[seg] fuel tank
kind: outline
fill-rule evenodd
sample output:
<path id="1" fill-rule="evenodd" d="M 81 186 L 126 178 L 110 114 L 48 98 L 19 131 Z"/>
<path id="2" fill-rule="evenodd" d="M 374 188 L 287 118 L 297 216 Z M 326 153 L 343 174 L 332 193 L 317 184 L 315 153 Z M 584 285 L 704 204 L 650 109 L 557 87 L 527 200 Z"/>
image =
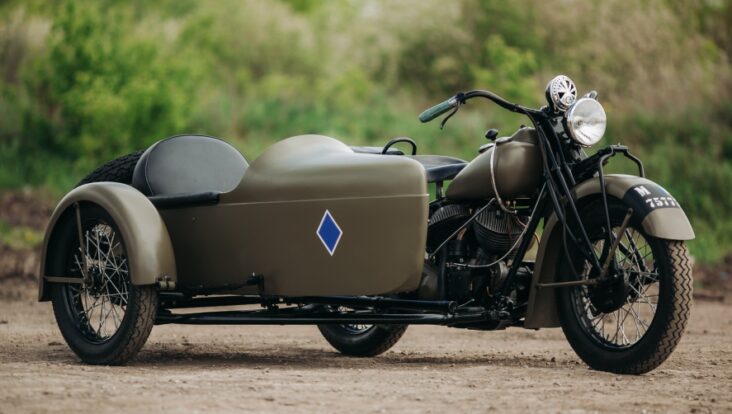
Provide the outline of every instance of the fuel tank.
<path id="1" fill-rule="evenodd" d="M 484 199 L 488 200 L 496 196 L 493 181 L 493 171 L 495 175 L 495 187 L 502 199 L 508 200 L 523 196 L 530 196 L 540 183 L 542 178 L 541 157 L 537 134 L 534 128 L 523 127 L 514 133 L 511 137 L 499 138 L 496 143 L 470 162 L 454 179 L 448 188 L 446 194 L 447 199 L 462 200 L 477 200 Z M 492 157 L 494 165 L 491 169 Z"/>

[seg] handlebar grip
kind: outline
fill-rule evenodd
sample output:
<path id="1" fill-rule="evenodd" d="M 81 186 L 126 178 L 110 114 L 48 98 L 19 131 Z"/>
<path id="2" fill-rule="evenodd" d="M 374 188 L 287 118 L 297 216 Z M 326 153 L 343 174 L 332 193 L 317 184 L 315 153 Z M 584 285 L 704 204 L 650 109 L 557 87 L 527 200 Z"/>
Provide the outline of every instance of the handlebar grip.
<path id="1" fill-rule="evenodd" d="M 426 110 L 419 115 L 419 119 L 423 124 L 430 121 L 445 113 L 454 108 L 458 105 L 458 101 L 455 97 L 451 97 L 451 98 L 436 105 Z"/>

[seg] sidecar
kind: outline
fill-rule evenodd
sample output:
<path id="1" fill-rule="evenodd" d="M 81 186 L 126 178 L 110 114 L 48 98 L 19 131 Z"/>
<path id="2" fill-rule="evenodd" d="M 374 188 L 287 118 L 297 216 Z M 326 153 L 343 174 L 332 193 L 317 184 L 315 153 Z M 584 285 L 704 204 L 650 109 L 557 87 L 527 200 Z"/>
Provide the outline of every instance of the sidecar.
<path id="1" fill-rule="evenodd" d="M 72 274 L 64 259 L 77 236 L 75 221 L 84 219 L 85 208 L 92 205 L 105 211 L 118 229 L 128 255 L 130 280 L 136 285 L 156 285 L 163 291 L 176 291 L 188 294 L 234 293 L 274 296 L 345 295 L 389 294 L 416 289 L 420 281 L 424 255 L 428 206 L 425 171 L 421 164 L 406 157 L 387 157 L 355 152 L 343 143 L 325 136 L 306 135 L 286 139 L 272 146 L 250 164 L 235 148 L 223 141 L 206 136 L 179 136 L 160 141 L 146 150 L 135 166 L 131 185 L 112 182 L 97 182 L 79 186 L 64 197 L 52 215 L 45 241 L 39 297 L 43 300 L 49 300 L 48 283 L 62 283 L 82 276 Z"/>

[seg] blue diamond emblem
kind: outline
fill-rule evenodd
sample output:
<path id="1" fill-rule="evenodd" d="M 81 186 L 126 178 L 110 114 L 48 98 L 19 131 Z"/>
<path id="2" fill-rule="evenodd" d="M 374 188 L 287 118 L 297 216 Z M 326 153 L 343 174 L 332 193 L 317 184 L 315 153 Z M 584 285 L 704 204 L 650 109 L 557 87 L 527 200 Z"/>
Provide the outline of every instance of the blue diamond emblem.
<path id="1" fill-rule="evenodd" d="M 343 233 L 342 231 L 328 210 L 326 210 L 317 229 L 316 233 L 323 244 L 332 257 L 341 238 Z"/>

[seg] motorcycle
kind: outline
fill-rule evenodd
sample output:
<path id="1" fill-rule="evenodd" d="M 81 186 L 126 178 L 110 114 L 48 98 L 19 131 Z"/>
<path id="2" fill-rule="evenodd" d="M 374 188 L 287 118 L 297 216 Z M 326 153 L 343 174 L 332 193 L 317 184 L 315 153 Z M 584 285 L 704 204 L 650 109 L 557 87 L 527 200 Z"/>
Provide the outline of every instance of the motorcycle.
<path id="1" fill-rule="evenodd" d="M 607 118 L 594 90 L 578 99 L 575 83 L 561 74 L 550 81 L 546 90 L 547 105 L 535 110 L 510 102 L 487 90 L 459 93 L 419 115 L 425 123 L 449 112 L 441 126 L 471 100 L 484 97 L 505 109 L 526 116 L 530 124 L 503 138 L 492 128 L 472 161 L 437 155 L 417 155 L 417 144 L 409 138 L 395 138 L 382 147 L 350 147 L 335 139 L 314 134 L 293 137 L 274 144 L 250 164 L 232 145 L 210 136 L 184 135 L 164 139 L 146 149 L 109 162 L 91 173 L 59 202 L 50 219 L 43 246 L 38 300 L 52 302 L 55 319 L 66 342 L 84 363 L 121 365 L 141 350 L 154 324 L 316 324 L 327 341 L 342 354 L 373 357 L 386 351 L 398 341 L 409 325 L 426 324 L 478 330 L 497 330 L 513 327 L 532 329 L 560 327 L 577 355 L 593 369 L 628 374 L 650 372 L 668 358 L 680 340 L 688 320 L 691 302 L 692 274 L 686 243 L 695 233 L 678 201 L 666 189 L 646 178 L 642 162 L 623 145 L 610 145 L 589 155 L 584 151 L 602 140 Z M 604 166 L 616 155 L 630 159 L 638 168 L 638 175 L 605 174 Z M 399 143 L 411 145 L 411 155 L 395 148 Z M 434 184 L 435 194 L 431 201 L 427 186 Z M 234 310 L 199 309 L 237 306 Z"/>

